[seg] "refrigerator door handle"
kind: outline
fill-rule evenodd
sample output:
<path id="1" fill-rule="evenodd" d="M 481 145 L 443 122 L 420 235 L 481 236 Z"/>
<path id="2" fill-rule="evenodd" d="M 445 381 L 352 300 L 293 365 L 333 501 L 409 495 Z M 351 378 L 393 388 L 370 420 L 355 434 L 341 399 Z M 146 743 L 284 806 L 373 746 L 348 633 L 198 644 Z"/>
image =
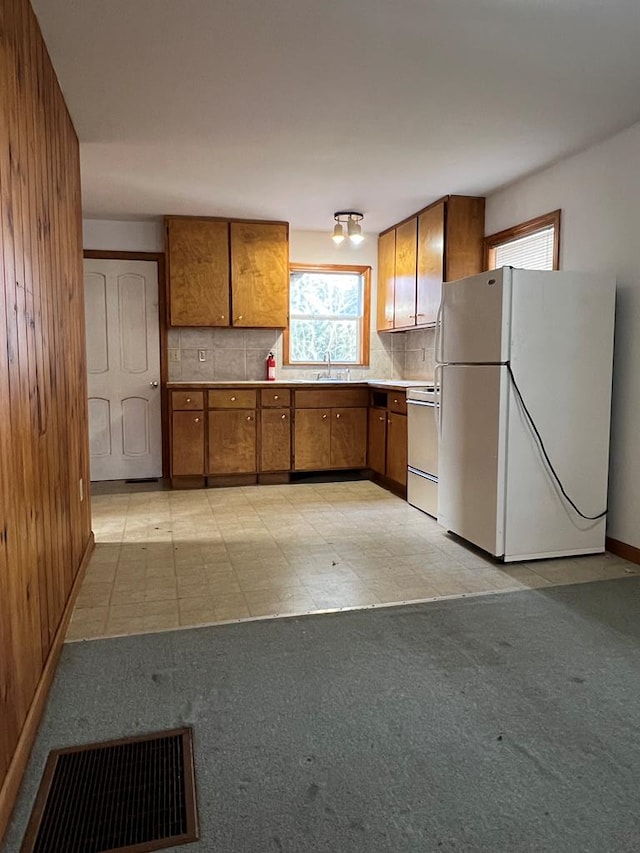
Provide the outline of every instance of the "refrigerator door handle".
<path id="1" fill-rule="evenodd" d="M 443 365 L 438 363 L 434 369 L 434 375 L 435 397 L 436 403 L 434 407 L 434 414 L 439 438 L 442 434 L 442 416 L 441 411 L 442 389 Z"/>
<path id="2" fill-rule="evenodd" d="M 442 333 L 442 324 L 444 309 L 444 300 L 442 296 L 437 311 L 435 329 L 435 359 L 436 363 L 441 364 L 443 361 L 442 354 L 443 356 Z"/>

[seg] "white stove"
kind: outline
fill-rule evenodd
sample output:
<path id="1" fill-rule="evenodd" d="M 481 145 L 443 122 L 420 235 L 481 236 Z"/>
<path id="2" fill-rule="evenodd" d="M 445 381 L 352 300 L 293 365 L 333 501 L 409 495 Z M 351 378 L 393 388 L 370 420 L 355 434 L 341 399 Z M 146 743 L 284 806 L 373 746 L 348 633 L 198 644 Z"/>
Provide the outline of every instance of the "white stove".
<path id="1" fill-rule="evenodd" d="M 408 441 L 408 460 L 407 499 L 410 504 L 435 517 L 437 516 L 439 403 L 437 388 L 431 384 L 427 386 L 410 388 L 407 393 Z"/>

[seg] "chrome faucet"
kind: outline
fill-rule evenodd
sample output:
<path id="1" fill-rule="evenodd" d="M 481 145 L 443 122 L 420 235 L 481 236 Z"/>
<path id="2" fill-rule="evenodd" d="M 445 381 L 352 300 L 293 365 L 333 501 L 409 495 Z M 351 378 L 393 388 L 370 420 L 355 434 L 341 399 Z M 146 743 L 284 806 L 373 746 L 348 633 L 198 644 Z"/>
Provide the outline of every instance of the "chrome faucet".
<path id="1" fill-rule="evenodd" d="M 327 363 L 327 378 L 331 378 L 331 359 L 330 350 L 326 350 L 324 354 L 325 358 L 325 362 Z"/>

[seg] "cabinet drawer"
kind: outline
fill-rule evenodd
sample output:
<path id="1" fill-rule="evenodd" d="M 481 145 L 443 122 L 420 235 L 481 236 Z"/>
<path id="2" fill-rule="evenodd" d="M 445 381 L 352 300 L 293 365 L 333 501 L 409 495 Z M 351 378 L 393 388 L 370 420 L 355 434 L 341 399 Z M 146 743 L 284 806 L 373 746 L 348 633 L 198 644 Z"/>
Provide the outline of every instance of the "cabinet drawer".
<path id="1" fill-rule="evenodd" d="M 261 405 L 263 408 L 268 407 L 290 407 L 290 390 L 288 389 L 268 390 L 264 389 L 260 391 L 261 401 Z"/>
<path id="2" fill-rule="evenodd" d="M 171 391 L 171 405 L 173 410 L 199 410 L 203 409 L 204 405 L 203 401 L 204 395 L 202 391 Z"/>
<path id="3" fill-rule="evenodd" d="M 229 409 L 256 409 L 256 389 L 218 389 L 208 391 L 208 408 Z"/>
<path id="4" fill-rule="evenodd" d="M 306 408 L 356 407 L 362 406 L 367 407 L 369 400 L 369 392 L 367 387 L 355 387 L 357 388 L 327 389 L 311 389 L 295 390 L 295 407 Z"/>
<path id="5" fill-rule="evenodd" d="M 401 414 L 406 414 L 407 410 L 406 401 L 406 394 L 403 392 L 389 392 L 387 396 L 387 406 L 390 412 L 393 412 Z"/>

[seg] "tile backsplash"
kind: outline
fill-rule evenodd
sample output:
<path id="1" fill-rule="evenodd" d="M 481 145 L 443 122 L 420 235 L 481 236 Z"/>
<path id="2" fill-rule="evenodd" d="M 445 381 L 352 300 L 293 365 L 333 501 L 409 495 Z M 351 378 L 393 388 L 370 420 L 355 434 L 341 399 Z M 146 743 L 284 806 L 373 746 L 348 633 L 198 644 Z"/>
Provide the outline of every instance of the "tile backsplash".
<path id="1" fill-rule="evenodd" d="M 171 328 L 168 333 L 169 381 L 189 381 L 260 380 L 266 378 L 265 360 L 270 350 L 276 354 L 276 377 L 280 380 L 314 378 L 320 368 L 299 368 L 282 365 L 282 334 L 281 330 L 209 328 Z M 351 380 L 369 379 L 396 379 L 405 378 L 405 339 L 414 333 L 379 334 L 371 332 L 370 367 L 350 369 Z"/>
<path id="2" fill-rule="evenodd" d="M 423 330 L 410 331 L 405 333 L 405 360 L 403 378 L 410 379 L 432 379 L 434 375 L 435 359 L 435 329 L 425 329 Z"/>

